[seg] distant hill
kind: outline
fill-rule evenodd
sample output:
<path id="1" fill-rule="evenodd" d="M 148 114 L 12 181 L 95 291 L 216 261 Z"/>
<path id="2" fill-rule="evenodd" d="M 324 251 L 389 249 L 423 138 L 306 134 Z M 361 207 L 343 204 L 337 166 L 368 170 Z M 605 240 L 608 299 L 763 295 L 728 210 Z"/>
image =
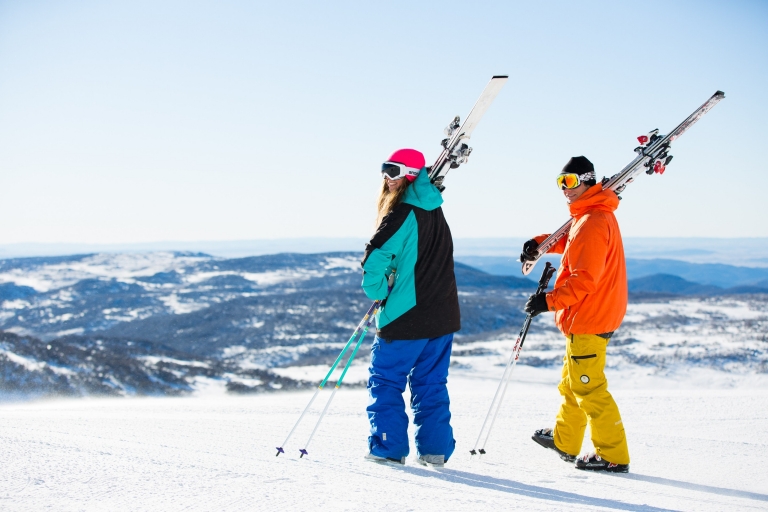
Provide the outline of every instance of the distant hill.
<path id="1" fill-rule="evenodd" d="M 688 281 L 678 276 L 666 274 L 656 274 L 628 281 L 629 292 L 665 293 L 667 294 L 690 295 L 717 294 L 723 292 L 722 288 L 709 285 L 703 285 Z"/>
<path id="2" fill-rule="evenodd" d="M 213 379 L 222 381 L 230 392 L 259 392 L 283 389 L 306 388 L 314 384 L 283 377 L 265 369 L 243 368 L 226 359 L 193 356 L 159 344 L 128 339 L 116 339 L 98 335 L 92 337 L 68 336 L 45 342 L 37 338 L 0 331 L 0 372 L 4 376 L 0 381 L 0 397 L 63 396 L 105 395 L 110 396 L 139 395 L 160 395 L 173 396 L 186 394 L 193 391 L 199 379 Z"/>
<path id="3" fill-rule="evenodd" d="M 19 286 L 13 283 L 2 283 L 0 286 L 0 302 L 10 300 L 23 299 L 37 293 L 36 289 L 26 286 Z"/>
<path id="4" fill-rule="evenodd" d="M 168 395 L 189 393 L 205 379 L 224 383 L 229 391 L 241 393 L 305 387 L 299 376 L 279 377 L 283 368 L 331 364 L 371 303 L 361 290 L 360 253 L 280 254 L 230 259 L 218 258 L 203 253 L 167 253 L 99 254 L 0 260 L 0 396 L 21 395 L 153 394 Z M 627 318 L 621 336 L 611 343 L 634 364 L 649 364 L 648 343 L 656 339 L 655 330 L 646 341 L 643 329 L 672 329 L 692 323 L 681 304 L 697 303 L 697 311 L 710 307 L 712 329 L 723 329 L 721 313 L 731 307 L 732 297 L 721 299 L 711 297 L 731 293 L 768 293 L 764 280 L 751 285 L 724 288 L 696 283 L 675 275 L 658 273 L 628 282 L 637 303 L 662 299 L 664 315 L 644 316 L 645 304 Z M 522 307 L 537 283 L 531 278 L 492 275 L 457 261 L 455 267 L 461 311 L 461 329 L 454 340 L 457 347 L 499 339 L 514 340 L 525 317 Z M 727 327 L 738 343 L 762 343 L 764 316 L 759 312 L 768 298 L 752 296 Z M 561 344 L 536 344 L 538 353 L 529 353 L 523 364 L 538 366 L 553 364 L 561 360 Z M 551 318 L 543 315 L 535 320 L 535 333 L 560 339 Z M 725 351 L 754 365 L 752 344 Z M 363 365 L 373 336 L 370 332 L 357 358 Z M 487 349 L 472 347 L 459 354 L 475 354 Z M 700 351 L 692 351 L 691 357 L 701 358 Z M 724 359 L 708 356 L 707 363 Z M 681 309 L 673 315 L 669 307 Z M 540 267 L 531 277 L 538 278 Z"/>
<path id="5" fill-rule="evenodd" d="M 656 274 L 636 279 L 628 280 L 628 286 L 630 293 L 655 293 L 685 295 L 712 295 L 735 294 L 764 293 L 768 293 L 768 286 L 748 285 L 743 285 L 726 288 L 710 285 L 705 285 L 689 281 L 678 276 L 667 274 Z"/>
<path id="6" fill-rule="evenodd" d="M 768 276 L 768 268 L 756 267 L 743 267 L 731 265 L 702 263 L 691 263 L 683 261 L 667 259 L 642 259 L 626 258 L 628 279 L 632 280 L 657 274 L 673 275 L 694 283 L 717 286 L 724 289 L 742 286 L 752 286 L 767 288 Z M 501 275 L 523 277 L 516 257 L 482 256 L 457 256 L 456 260 L 492 274 Z M 559 257 L 553 256 L 547 256 L 545 260 L 552 261 L 555 265 L 559 265 Z"/>
<path id="7" fill-rule="evenodd" d="M 303 352 L 292 352 L 291 357 L 323 360 L 337 349 L 330 344 L 347 338 L 371 302 L 361 291 L 360 253 L 280 254 L 228 259 L 203 254 L 179 253 L 100 254 L 63 257 L 16 258 L 0 261 L 0 329 L 37 337 L 44 341 L 69 336 L 103 336 L 110 339 L 142 340 L 198 357 L 213 357 L 235 347 L 258 351 L 271 358 L 269 351 L 279 347 L 304 347 Z M 517 329 L 524 316 L 522 306 L 528 294 L 535 289 L 535 282 L 521 277 L 491 275 L 458 262 L 455 269 L 459 289 L 462 320 L 460 335 L 481 335 L 501 329 Z"/>
<path id="8" fill-rule="evenodd" d="M 665 274 L 674 275 L 690 281 L 705 285 L 712 285 L 724 288 L 746 285 L 756 285 L 759 281 L 768 280 L 768 268 L 761 268 L 743 267 L 721 264 L 698 264 L 675 260 L 661 259 L 627 259 L 627 272 L 629 280 L 656 274 Z"/>
<path id="9" fill-rule="evenodd" d="M 454 270 L 458 287 L 478 287 L 483 288 L 494 287 L 504 287 L 514 289 L 535 289 L 538 284 L 530 279 L 521 277 L 494 275 L 457 261 L 455 264 Z"/>

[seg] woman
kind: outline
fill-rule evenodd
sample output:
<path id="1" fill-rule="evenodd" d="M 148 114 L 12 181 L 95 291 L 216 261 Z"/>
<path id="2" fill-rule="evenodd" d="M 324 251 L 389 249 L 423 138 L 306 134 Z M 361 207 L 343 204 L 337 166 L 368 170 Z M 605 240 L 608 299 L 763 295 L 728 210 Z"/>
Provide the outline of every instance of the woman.
<path id="1" fill-rule="evenodd" d="M 416 430 L 415 438 L 419 464 L 441 467 L 453 453 L 455 442 L 450 424 L 449 398 L 446 386 L 453 334 L 460 329 L 460 315 L 454 270 L 452 237 L 441 208 L 442 195 L 430 182 L 423 154 L 413 149 L 397 150 L 382 166 L 383 185 L 378 202 L 378 228 L 366 248 L 363 260 L 363 291 L 372 300 L 385 300 L 376 317 L 378 332 L 372 346 L 367 414 L 371 425 L 368 460 L 404 464 L 409 451 L 407 432 L 408 420 L 402 395 L 410 379 L 411 402 Z M 394 285 L 389 295 L 387 278 L 394 271 Z"/>

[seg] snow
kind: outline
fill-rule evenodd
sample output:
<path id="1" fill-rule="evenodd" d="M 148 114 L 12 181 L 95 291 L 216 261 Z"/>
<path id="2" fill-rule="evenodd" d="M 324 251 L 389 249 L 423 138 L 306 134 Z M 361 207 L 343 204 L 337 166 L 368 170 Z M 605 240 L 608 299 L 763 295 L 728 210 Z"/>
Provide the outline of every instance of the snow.
<path id="1" fill-rule="evenodd" d="M 19 355 L 4 349 L 0 348 L 0 353 L 4 356 L 9 360 L 25 368 L 30 371 L 34 371 L 38 370 L 47 366 L 45 363 Z"/>
<path id="2" fill-rule="evenodd" d="M 768 510 L 768 393 L 765 376 L 754 375 L 726 390 L 685 385 L 690 376 L 653 377 L 659 386 L 615 385 L 628 379 L 620 370 L 607 373 L 626 426 L 632 460 L 629 475 L 611 475 L 580 472 L 529 440 L 533 430 L 552 424 L 559 401 L 556 385 L 559 368 L 518 367 L 484 458 L 470 460 L 468 452 L 473 445 L 503 367 L 490 367 L 452 370 L 449 382 L 457 450 L 444 469 L 423 468 L 415 463 L 413 450 L 405 467 L 383 466 L 365 461 L 367 428 L 365 389 L 341 388 L 308 451 L 310 457 L 297 457 L 331 391 L 322 392 L 279 458 L 274 454 L 312 395 L 312 391 L 227 397 L 218 381 L 200 382 L 198 396 L 188 398 L 88 399 L 7 404 L 0 407 L 0 461 L 7 470 L 0 482 L 0 508 L 7 510 L 268 510 L 572 510 L 577 507 L 593 510 Z"/>
<path id="3" fill-rule="evenodd" d="M 196 262 L 213 259 L 209 256 L 187 256 L 169 252 L 153 252 L 151 253 L 119 254 L 96 254 L 77 261 L 67 261 L 56 264 L 45 264 L 28 268 L 18 268 L 0 273 L 0 283 L 12 282 L 19 286 L 29 286 L 40 292 L 45 292 L 73 284 L 84 279 L 102 278 L 107 279 L 112 278 L 131 283 L 133 278 L 151 276 L 159 272 L 167 272 L 173 270 L 183 272 L 183 267 Z"/>
<path id="4" fill-rule="evenodd" d="M 357 271 L 361 271 L 361 267 L 359 258 L 351 256 L 349 257 L 328 257 L 326 260 L 327 264 L 323 267 L 326 269 L 344 268 L 353 270 Z"/>
<path id="5" fill-rule="evenodd" d="M 143 360 L 149 364 L 154 365 L 161 363 L 168 363 L 177 365 L 198 367 L 205 368 L 210 368 L 210 364 L 198 361 L 185 361 L 173 358 L 168 357 L 154 356 L 139 356 L 137 359 Z"/>
<path id="6" fill-rule="evenodd" d="M 211 272 L 198 272 L 185 277 L 185 282 L 192 284 L 200 283 L 215 277 L 226 276 L 238 276 L 262 286 L 274 285 L 293 280 L 306 280 L 315 277 L 322 277 L 325 273 L 306 269 L 294 269 L 292 270 L 283 270 L 260 272 L 215 271 Z"/>
<path id="7" fill-rule="evenodd" d="M 637 303 L 629 304 L 624 319 L 624 323 L 645 321 L 650 318 L 666 315 L 682 316 L 701 319 L 706 319 L 714 315 L 733 319 L 744 320 L 758 319 L 766 316 L 766 311 L 753 306 L 746 300 L 730 299 L 712 299 L 706 300 L 682 299 L 673 300 L 661 307 L 656 303 Z"/>
<path id="8" fill-rule="evenodd" d="M 7 300 L 1 304 L 3 319 L 11 318 L 16 310 L 26 310 L 33 307 L 59 306 L 74 299 L 72 292 L 61 288 L 73 285 L 85 279 L 107 280 L 111 279 L 140 286 L 147 291 L 168 291 L 167 295 L 159 298 L 170 312 L 177 314 L 190 313 L 208 307 L 209 303 L 193 303 L 181 301 L 178 295 L 189 292 L 184 286 L 206 285 L 206 281 L 218 277 L 236 276 L 251 282 L 260 287 L 266 287 L 323 277 L 335 273 L 343 273 L 359 269 L 359 262 L 356 257 L 324 257 L 320 269 L 304 268 L 291 268 L 258 272 L 226 270 L 202 270 L 195 266 L 201 263 L 215 262 L 219 259 L 205 255 L 193 256 L 169 252 L 153 252 L 148 253 L 114 254 L 96 254 L 77 259 L 56 263 L 46 262 L 30 262 L 26 265 L 0 272 L 0 284 L 13 283 L 18 286 L 28 286 L 39 292 L 55 292 L 49 299 L 27 300 L 23 299 Z M 136 279 L 173 271 L 181 276 L 181 284 L 165 283 L 150 283 Z M 146 316 L 138 313 L 113 316 L 108 320 L 129 321 Z M 249 296 L 246 292 L 239 296 Z M 285 293 L 292 291 L 286 288 Z"/>
<path id="9" fill-rule="evenodd" d="M 444 470 L 418 467 L 413 450 L 406 467 L 381 466 L 362 460 L 367 448 L 366 391 L 360 387 L 367 377 L 367 354 L 361 349 L 304 459 L 297 456 L 344 367 L 340 365 L 280 457 L 273 456 L 314 392 L 278 392 L 239 396 L 226 393 L 226 378 L 253 387 L 263 381 L 227 373 L 223 378 L 193 377 L 193 397 L 56 400 L 0 404 L 0 463 L 6 470 L 0 482 L 0 510 L 319 510 L 574 510 L 768 510 L 768 302 L 745 298 L 695 298 L 630 304 L 625 322 L 608 347 L 608 379 L 626 425 L 632 462 L 628 476 L 579 472 L 529 440 L 534 430 L 552 425 L 560 399 L 557 390 L 564 339 L 552 329 L 551 314 L 536 317 L 511 384 L 484 459 L 468 458 L 515 340 L 516 332 L 486 341 L 455 343 L 449 382 L 457 451 Z M 93 255 L 78 261 L 0 272 L 0 280 L 50 291 L 86 278 L 131 280 L 173 270 L 182 274 L 183 285 L 140 284 L 160 290 L 165 307 L 179 314 L 207 307 L 209 303 L 188 301 L 183 287 L 219 276 L 237 275 L 263 286 L 318 277 L 335 269 L 360 270 L 357 258 L 328 257 L 321 270 L 284 270 L 267 272 L 195 271 L 188 265 L 212 258 L 165 253 L 139 255 Z M 274 343 L 264 350 L 232 345 L 221 356 L 245 369 L 268 369 L 284 377 L 318 383 L 328 371 L 327 365 L 296 365 L 323 360 L 311 355 L 341 350 L 345 341 L 324 333 L 300 332 L 288 325 L 274 333 Z M 104 318 L 127 321 L 152 315 L 151 308 L 101 309 Z M 47 364 L 0 348 L 0 356 L 31 371 Z M 147 365 L 169 364 L 206 367 L 206 363 L 159 356 L 139 356 Z M 18 315 L 31 304 L 21 299 L 4 302 L 1 315 Z M 52 325 L 70 320 L 71 312 L 45 318 Z M 268 316 L 245 319 L 252 327 L 263 327 Z M 71 293 L 61 290 L 50 301 L 71 301 Z M 59 331 L 58 335 L 84 333 L 80 327 Z M 349 319 L 338 318 L 337 324 L 354 331 Z M 72 370 L 48 365 L 49 370 L 62 375 Z M 286 313 L 303 315 L 302 306 L 291 306 Z M 276 340 L 304 340 L 281 347 Z"/>
<path id="10" fill-rule="evenodd" d="M 272 372 L 284 377 L 311 382 L 320 382 L 326 375 L 329 369 L 328 365 L 308 365 L 304 366 L 281 368 L 271 368 Z M 343 381 L 343 385 L 347 386 L 355 384 L 361 385 L 367 382 L 368 376 L 368 363 L 357 360 L 355 360 L 348 370 Z M 335 383 L 343 371 L 347 360 L 343 360 L 331 375 L 330 382 Z"/>
<path id="11" fill-rule="evenodd" d="M 184 314 L 189 313 L 203 309 L 210 305 L 206 303 L 197 303 L 190 301 L 181 302 L 177 294 L 173 292 L 171 295 L 157 298 L 174 314 Z"/>

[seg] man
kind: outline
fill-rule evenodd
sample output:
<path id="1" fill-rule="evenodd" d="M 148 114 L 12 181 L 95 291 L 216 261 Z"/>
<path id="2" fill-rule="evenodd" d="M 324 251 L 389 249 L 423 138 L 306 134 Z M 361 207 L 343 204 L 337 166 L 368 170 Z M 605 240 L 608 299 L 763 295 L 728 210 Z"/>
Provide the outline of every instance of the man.
<path id="1" fill-rule="evenodd" d="M 578 469 L 624 472 L 629 471 L 629 454 L 622 420 L 617 406 L 607 389 L 607 381 L 604 374 L 606 347 L 613 332 L 620 326 L 626 311 L 628 290 L 623 246 L 618 224 L 613 213 L 620 202 L 615 192 L 603 189 L 596 181 L 593 164 L 584 156 L 572 157 L 556 180 L 568 203 L 573 221 L 567 239 L 563 238 L 548 252 L 564 254 L 552 292 L 533 294 L 525 305 L 525 312 L 535 315 L 547 311 L 554 311 L 557 326 L 567 339 L 560 389 L 563 399 L 554 428 L 537 430 L 533 436 L 534 441 L 557 452 L 564 461 L 575 462 Z M 589 424 L 595 452 L 576 459 L 580 452 L 586 424 Z M 542 235 L 524 243 L 521 261 L 530 260 L 537 247 L 548 235 Z"/>

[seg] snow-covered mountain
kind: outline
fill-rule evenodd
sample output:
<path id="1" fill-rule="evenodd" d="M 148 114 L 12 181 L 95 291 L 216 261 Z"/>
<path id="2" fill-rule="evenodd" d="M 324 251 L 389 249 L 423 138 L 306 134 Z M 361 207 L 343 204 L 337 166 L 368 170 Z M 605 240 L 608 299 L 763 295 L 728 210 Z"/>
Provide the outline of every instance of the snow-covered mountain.
<path id="1" fill-rule="evenodd" d="M 65 394 L 185 394 L 209 385 L 221 385 L 233 392 L 302 388 L 314 384 L 341 349 L 370 303 L 360 290 L 359 253 L 283 254 L 234 259 L 218 258 L 199 253 L 133 253 L 0 260 L 0 366 L 5 376 L 2 387 L 6 395 Z M 634 295 L 624 324 L 611 342 L 609 364 L 633 366 L 655 372 L 690 366 L 716 368 L 725 372 L 767 372 L 768 295 L 760 294 L 679 296 L 668 293 Z M 453 365 L 477 369 L 504 363 L 523 318 L 521 306 L 535 285 L 531 280 L 507 276 L 494 276 L 457 262 L 456 269 L 462 312 L 462 329 L 457 337 Z M 534 366 L 557 366 L 562 358 L 562 344 L 549 314 L 537 318 L 519 364 Z M 346 381 L 352 385 L 365 380 L 366 353 L 363 348 Z"/>

